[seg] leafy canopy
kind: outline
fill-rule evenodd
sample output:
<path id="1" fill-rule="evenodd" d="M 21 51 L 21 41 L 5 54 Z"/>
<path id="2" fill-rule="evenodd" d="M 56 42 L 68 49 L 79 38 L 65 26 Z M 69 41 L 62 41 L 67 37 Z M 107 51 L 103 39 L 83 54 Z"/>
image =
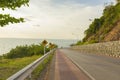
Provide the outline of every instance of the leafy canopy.
<path id="1" fill-rule="evenodd" d="M 4 12 L 5 9 L 17 10 L 16 9 L 21 7 L 23 4 L 24 6 L 27 5 L 28 7 L 29 0 L 0 0 L 0 10 L 1 8 Z M 11 14 L 1 14 L 0 12 L 0 26 L 2 27 L 9 24 L 9 23 L 13 23 L 11 24 L 16 23 L 24 22 L 24 19 L 22 18 L 16 18 L 9 15 Z"/>

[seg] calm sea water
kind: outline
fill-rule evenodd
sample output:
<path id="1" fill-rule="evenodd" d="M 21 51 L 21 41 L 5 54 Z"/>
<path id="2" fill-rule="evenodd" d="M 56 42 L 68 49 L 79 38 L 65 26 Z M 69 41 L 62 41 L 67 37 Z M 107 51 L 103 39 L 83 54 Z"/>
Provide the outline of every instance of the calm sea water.
<path id="1" fill-rule="evenodd" d="M 37 44 L 42 43 L 40 42 L 44 40 L 42 39 L 21 39 L 7 38 L 0 38 L 0 55 L 3 54 L 7 53 L 8 52 L 13 48 L 15 48 L 16 46 L 23 45 L 27 45 L 25 44 L 29 45 L 33 44 Z M 58 45 L 60 47 L 69 47 L 69 45 L 76 42 L 76 40 L 70 40 L 56 39 L 47 39 L 48 42 L 54 43 Z"/>

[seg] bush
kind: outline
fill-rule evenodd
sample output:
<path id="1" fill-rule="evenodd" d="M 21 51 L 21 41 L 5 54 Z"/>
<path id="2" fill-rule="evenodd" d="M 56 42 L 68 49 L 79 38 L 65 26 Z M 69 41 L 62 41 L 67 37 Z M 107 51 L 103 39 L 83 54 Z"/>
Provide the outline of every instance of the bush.
<path id="1" fill-rule="evenodd" d="M 10 50 L 10 52 L 8 52 L 8 53 L 3 55 L 5 59 L 6 58 L 11 59 L 16 58 L 20 58 L 28 56 L 29 57 L 30 56 L 37 55 L 44 54 L 44 47 L 40 45 L 33 45 L 35 44 L 28 46 L 29 45 L 22 46 L 18 46 L 15 48 Z M 50 51 L 48 50 L 50 49 L 46 48 L 46 52 Z"/>
<path id="2" fill-rule="evenodd" d="M 36 55 L 44 54 L 44 46 L 47 46 L 47 42 L 46 45 L 41 44 L 37 45 L 33 44 L 29 46 L 28 45 L 22 46 L 17 46 L 16 48 L 9 50 L 11 51 L 6 54 L 3 54 L 3 57 L 9 59 L 18 58 L 27 57 L 31 56 Z M 50 43 L 52 44 L 52 48 L 49 44 L 48 46 L 50 47 L 45 47 L 45 51 L 46 53 L 50 51 L 50 49 L 58 48 L 57 47 L 57 45 Z M 44 41 L 45 41 L 45 40 L 44 39 Z"/>
<path id="3" fill-rule="evenodd" d="M 38 55 L 38 52 L 40 55 L 40 51 L 39 47 L 41 46 L 35 45 L 28 46 L 27 45 L 23 46 L 17 46 L 16 48 L 9 50 L 11 51 L 6 54 L 4 54 L 4 58 L 12 59 L 13 58 L 20 58 L 28 56 Z"/>

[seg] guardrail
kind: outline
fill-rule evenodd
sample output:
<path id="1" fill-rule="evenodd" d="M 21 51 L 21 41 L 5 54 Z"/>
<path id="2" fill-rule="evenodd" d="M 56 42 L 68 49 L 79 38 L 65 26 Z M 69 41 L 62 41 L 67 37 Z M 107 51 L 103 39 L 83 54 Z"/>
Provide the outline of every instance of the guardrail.
<path id="1" fill-rule="evenodd" d="M 8 78 L 7 80 L 23 80 L 27 78 L 27 77 L 31 78 L 31 74 L 36 67 L 41 63 L 45 60 L 43 59 L 46 59 L 49 55 L 50 54 L 55 51 L 55 50 L 56 49 L 52 50 L 41 57 L 32 63 L 27 66 L 16 73 Z"/>

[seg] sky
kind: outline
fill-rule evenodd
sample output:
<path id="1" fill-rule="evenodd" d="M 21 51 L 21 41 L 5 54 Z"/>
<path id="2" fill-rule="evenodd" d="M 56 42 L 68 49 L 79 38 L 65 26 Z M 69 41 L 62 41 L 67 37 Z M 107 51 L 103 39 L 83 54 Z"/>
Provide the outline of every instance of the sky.
<path id="1" fill-rule="evenodd" d="M 96 18 L 98 18 L 102 15 L 105 5 L 103 4 L 108 3 L 115 2 L 115 0 L 30 0 L 29 5 L 29 7 L 25 6 L 23 6 L 15 11 L 12 11 L 7 9 L 4 11 L 0 10 L 0 13 L 5 14 L 3 13 L 8 13 L 15 17 L 21 17 L 25 18 L 25 23 L 11 24 L 4 27 L 0 27 L 0 38 L 31 38 L 50 39 L 77 39 L 81 40 L 85 35 L 84 36 L 84 31 L 88 28 L 91 22 L 89 19 L 93 20 Z"/>

